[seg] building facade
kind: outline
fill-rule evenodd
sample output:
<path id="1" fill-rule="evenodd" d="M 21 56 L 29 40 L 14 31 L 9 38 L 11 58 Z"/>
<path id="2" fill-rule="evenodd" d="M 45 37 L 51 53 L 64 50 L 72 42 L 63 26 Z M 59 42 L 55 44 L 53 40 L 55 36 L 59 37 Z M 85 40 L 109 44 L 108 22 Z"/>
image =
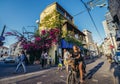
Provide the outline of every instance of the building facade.
<path id="1" fill-rule="evenodd" d="M 12 56 L 18 56 L 18 54 L 20 54 L 21 49 L 22 51 L 22 46 L 20 45 L 21 43 L 20 42 L 16 42 L 16 43 L 11 44 L 9 48 L 9 54 Z"/>
<path id="2" fill-rule="evenodd" d="M 73 44 L 74 46 L 74 42 L 75 42 L 82 45 L 83 44 L 85 44 L 85 34 L 82 34 L 84 33 L 80 31 L 76 25 L 75 27 L 75 24 L 73 22 L 73 17 L 61 6 L 56 2 L 54 3 L 53 3 L 45 8 L 41 14 L 40 13 L 40 18 L 39 31 L 43 30 L 44 29 L 55 28 L 59 28 L 60 30 L 61 36 L 60 43 L 57 43 L 57 45 L 53 45 L 51 48 L 50 50 L 49 48 L 49 55 L 52 56 L 53 59 L 56 59 L 56 55 L 60 55 L 63 56 L 63 50 L 64 48 L 68 49 L 72 49 Z M 68 42 L 70 41 L 75 41 L 73 42 Z M 55 63 L 55 60 L 54 61 Z"/>
<path id="3" fill-rule="evenodd" d="M 112 49 L 110 48 L 111 42 L 110 38 L 105 38 L 103 43 L 102 46 L 103 51 L 104 55 L 108 55 L 112 53 Z"/>
<path id="4" fill-rule="evenodd" d="M 4 56 L 8 56 L 8 49 L 10 49 L 4 46 L 0 46 L 0 56 L 3 55 Z"/>
<path id="5" fill-rule="evenodd" d="M 94 43 L 92 35 L 92 32 L 88 31 L 90 30 L 84 29 L 83 32 L 86 36 L 85 35 L 86 43 L 86 48 L 91 52 L 89 54 L 92 56 L 98 55 L 98 51 L 97 44 Z"/>
<path id="6" fill-rule="evenodd" d="M 108 0 L 108 8 L 110 12 L 112 17 L 113 17 L 113 21 L 112 21 L 116 26 L 116 37 L 115 37 L 117 42 L 118 48 L 116 49 L 120 50 L 120 0 Z"/>
<path id="7" fill-rule="evenodd" d="M 108 46 L 110 48 L 109 46 L 111 46 L 115 47 L 113 49 L 114 53 L 110 52 L 113 54 L 114 56 L 114 54 L 117 50 L 118 47 L 117 42 L 115 38 L 116 38 L 116 28 L 117 28 L 115 24 L 113 23 L 113 19 L 110 12 L 107 12 L 105 16 L 105 19 L 107 20 L 103 21 L 103 26 L 105 31 L 106 37 L 107 39 L 108 37 L 110 41 L 110 45 Z"/>

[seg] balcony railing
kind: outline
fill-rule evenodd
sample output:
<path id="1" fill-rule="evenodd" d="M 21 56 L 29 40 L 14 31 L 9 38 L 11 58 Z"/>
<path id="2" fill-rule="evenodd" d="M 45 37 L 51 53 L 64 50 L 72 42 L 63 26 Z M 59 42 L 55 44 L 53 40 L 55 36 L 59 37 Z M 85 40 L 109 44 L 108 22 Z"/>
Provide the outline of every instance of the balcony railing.
<path id="1" fill-rule="evenodd" d="M 82 44 L 85 45 L 86 45 L 86 43 L 83 39 Z"/>

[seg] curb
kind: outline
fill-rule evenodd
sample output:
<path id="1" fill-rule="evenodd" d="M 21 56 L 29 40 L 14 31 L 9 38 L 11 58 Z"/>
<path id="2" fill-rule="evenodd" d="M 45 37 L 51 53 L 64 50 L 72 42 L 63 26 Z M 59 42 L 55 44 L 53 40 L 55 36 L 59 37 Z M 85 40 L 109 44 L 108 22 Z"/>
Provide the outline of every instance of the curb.
<path id="1" fill-rule="evenodd" d="M 29 73 L 24 74 L 16 76 L 6 78 L 0 79 L 0 84 L 10 84 L 8 83 L 16 84 L 17 81 L 21 81 L 32 77 L 41 75 L 42 74 L 51 70 L 55 70 L 57 68 L 55 67 L 53 68 L 52 68 L 40 71 Z"/>

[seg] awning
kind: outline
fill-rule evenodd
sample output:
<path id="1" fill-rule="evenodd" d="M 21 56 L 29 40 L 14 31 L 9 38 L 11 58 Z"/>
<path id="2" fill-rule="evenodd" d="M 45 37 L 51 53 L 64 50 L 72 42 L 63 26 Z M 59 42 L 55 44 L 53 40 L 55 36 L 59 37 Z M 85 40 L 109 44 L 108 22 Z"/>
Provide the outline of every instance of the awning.
<path id="1" fill-rule="evenodd" d="M 61 48 L 72 48 L 74 44 L 70 43 L 63 39 L 61 41 Z"/>
<path id="2" fill-rule="evenodd" d="M 61 48 L 73 48 L 73 47 L 75 44 L 65 41 L 67 40 L 62 39 L 61 42 Z M 82 50 L 83 50 L 85 49 L 81 46 L 78 47 Z"/>

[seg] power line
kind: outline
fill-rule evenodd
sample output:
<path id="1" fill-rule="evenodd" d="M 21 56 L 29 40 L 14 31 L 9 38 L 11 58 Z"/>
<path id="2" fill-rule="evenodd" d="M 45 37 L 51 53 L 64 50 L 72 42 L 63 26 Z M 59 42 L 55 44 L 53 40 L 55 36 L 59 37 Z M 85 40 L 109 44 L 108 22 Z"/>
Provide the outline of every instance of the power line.
<path id="1" fill-rule="evenodd" d="M 72 16 L 74 16 L 74 17 L 83 13 L 87 11 L 88 10 L 84 10 L 80 12 Z"/>
<path id="2" fill-rule="evenodd" d="M 99 31 L 98 30 L 98 29 L 92 16 L 88 8 L 84 2 L 85 1 L 81 0 L 79 1 L 82 2 L 85 7 L 86 8 L 91 20 L 98 34 L 102 41 L 102 38 Z"/>

